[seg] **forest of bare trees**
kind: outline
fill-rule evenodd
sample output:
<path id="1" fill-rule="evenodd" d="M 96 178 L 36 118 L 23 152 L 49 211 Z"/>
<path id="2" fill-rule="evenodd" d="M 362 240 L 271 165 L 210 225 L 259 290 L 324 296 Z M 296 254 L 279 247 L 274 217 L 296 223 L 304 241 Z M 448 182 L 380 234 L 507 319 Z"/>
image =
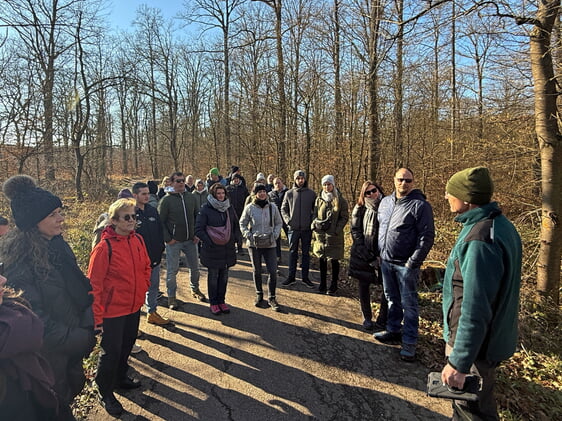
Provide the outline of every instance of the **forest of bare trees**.
<path id="1" fill-rule="evenodd" d="M 560 59 L 560 1 L 373 0 L 186 0 L 174 18 L 165 20 L 160 10 L 140 5 L 129 29 L 118 31 L 110 29 L 105 0 L 3 0 L 0 15 L 0 179 L 23 171 L 42 180 L 73 180 L 78 201 L 103 191 L 113 176 L 136 175 L 158 179 L 176 169 L 204 178 L 210 167 L 218 166 L 224 174 L 231 165 L 239 165 L 250 180 L 260 170 L 287 177 L 298 167 L 306 170 L 315 189 L 324 173 L 335 174 L 340 188 L 352 199 L 365 178 L 379 179 L 387 189 L 396 166 L 410 166 L 438 213 L 447 211 L 440 205 L 447 176 L 466 166 L 489 165 L 497 182 L 497 197 L 509 216 L 540 220 L 541 231 L 539 260 L 537 264 L 538 290 L 558 302 L 560 275 L 562 185 L 558 98 Z"/>

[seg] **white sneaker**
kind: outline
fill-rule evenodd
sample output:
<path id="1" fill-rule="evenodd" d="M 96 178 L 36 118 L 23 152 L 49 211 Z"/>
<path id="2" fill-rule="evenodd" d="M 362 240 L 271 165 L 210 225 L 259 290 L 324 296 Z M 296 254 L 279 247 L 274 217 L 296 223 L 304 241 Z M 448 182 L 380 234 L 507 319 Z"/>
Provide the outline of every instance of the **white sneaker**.
<path id="1" fill-rule="evenodd" d="M 135 343 L 132 348 L 131 350 L 131 354 L 135 354 L 140 352 L 142 351 L 142 347 L 139 345 Z"/>

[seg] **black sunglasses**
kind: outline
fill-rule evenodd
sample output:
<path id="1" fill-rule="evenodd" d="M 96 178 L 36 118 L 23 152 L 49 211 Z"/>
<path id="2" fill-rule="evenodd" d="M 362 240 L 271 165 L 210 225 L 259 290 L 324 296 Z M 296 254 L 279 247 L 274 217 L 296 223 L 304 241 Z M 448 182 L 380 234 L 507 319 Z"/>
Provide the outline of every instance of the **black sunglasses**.
<path id="1" fill-rule="evenodd" d="M 402 182 L 409 183 L 410 183 L 414 180 L 410 178 L 396 178 L 396 182 L 397 180 L 400 184 Z"/>
<path id="2" fill-rule="evenodd" d="M 376 192 L 379 190 L 376 187 L 370 190 L 365 191 L 364 195 L 366 196 Z"/>
<path id="3" fill-rule="evenodd" d="M 136 220 L 137 219 L 137 215 L 135 214 L 124 214 L 126 215 L 122 216 L 123 219 L 128 222 L 132 219 L 132 220 Z"/>
<path id="4" fill-rule="evenodd" d="M 184 183 L 185 181 L 185 179 L 175 179 L 174 182 L 179 183 Z"/>

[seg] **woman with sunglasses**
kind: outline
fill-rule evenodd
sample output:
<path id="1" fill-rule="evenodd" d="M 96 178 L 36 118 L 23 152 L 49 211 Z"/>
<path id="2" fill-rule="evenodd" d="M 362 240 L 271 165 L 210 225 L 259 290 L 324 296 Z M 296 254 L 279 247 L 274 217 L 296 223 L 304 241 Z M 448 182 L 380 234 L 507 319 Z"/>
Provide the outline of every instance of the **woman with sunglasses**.
<path id="1" fill-rule="evenodd" d="M 142 237 L 135 232 L 136 218 L 134 199 L 119 199 L 110 206 L 108 213 L 111 224 L 104 229 L 101 240 L 91 253 L 88 274 L 92 284 L 94 300 L 93 304 L 95 327 L 102 334 L 101 347 L 103 351 L 101 355 L 95 380 L 97 384 L 103 406 L 110 415 L 119 416 L 123 411 L 123 407 L 113 394 L 114 388 L 123 389 L 132 389 L 140 386 L 140 382 L 127 376 L 128 367 L 127 360 L 136 338 L 140 319 L 140 309 L 145 300 L 145 296 L 150 284 L 150 260 Z"/>
<path id="2" fill-rule="evenodd" d="M 373 182 L 368 180 L 363 183 L 357 203 L 352 212 L 351 231 L 353 242 L 351 249 L 348 275 L 358 280 L 360 305 L 364 320 L 363 328 L 368 331 L 381 331 L 385 329 L 388 309 L 388 304 L 382 291 L 380 298 L 380 310 L 376 322 L 372 322 L 372 314 L 370 284 L 382 285 L 378 248 L 378 230 L 379 226 L 377 218 L 378 207 L 384 195 L 381 187 Z"/>
<path id="3" fill-rule="evenodd" d="M 75 420 L 70 408 L 71 401 L 81 392 L 86 380 L 81 360 L 89 355 L 95 344 L 94 325 L 90 284 L 77 264 L 75 255 L 62 235 L 64 219 L 63 206 L 59 197 L 37 186 L 34 179 L 26 175 L 18 175 L 10 178 L 2 185 L 3 191 L 9 200 L 16 227 L 3 236 L 0 245 L 0 260 L 5 266 L 5 273 L 10 287 L 23 291 L 22 295 L 44 324 L 43 343 L 39 351 L 50 365 L 54 374 L 54 388 L 58 398 L 58 420 Z"/>

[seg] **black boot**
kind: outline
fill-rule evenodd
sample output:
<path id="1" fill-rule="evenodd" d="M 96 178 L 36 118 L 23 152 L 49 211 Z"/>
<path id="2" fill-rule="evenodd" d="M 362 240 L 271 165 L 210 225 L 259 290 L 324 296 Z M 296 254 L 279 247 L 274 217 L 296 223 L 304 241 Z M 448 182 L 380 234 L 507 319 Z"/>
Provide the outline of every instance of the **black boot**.
<path id="1" fill-rule="evenodd" d="M 338 282 L 340 269 L 339 260 L 337 260 L 333 259 L 332 261 L 331 259 L 332 273 L 332 281 L 328 290 L 328 292 L 327 290 L 328 295 L 335 295 L 336 292 L 338 288 Z"/>
<path id="2" fill-rule="evenodd" d="M 320 274 L 320 283 L 318 287 L 318 292 L 322 293 L 326 293 L 327 289 L 327 259 L 323 258 L 319 258 Z"/>

